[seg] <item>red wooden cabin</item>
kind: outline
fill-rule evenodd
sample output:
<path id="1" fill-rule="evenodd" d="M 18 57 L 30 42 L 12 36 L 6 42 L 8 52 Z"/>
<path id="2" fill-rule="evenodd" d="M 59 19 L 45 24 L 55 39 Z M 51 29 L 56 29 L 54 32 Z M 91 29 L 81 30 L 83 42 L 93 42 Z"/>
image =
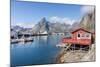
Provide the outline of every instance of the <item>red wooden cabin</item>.
<path id="1" fill-rule="evenodd" d="M 69 38 L 66 37 L 62 39 L 62 42 L 65 43 L 72 44 L 85 45 L 91 45 L 91 41 L 92 33 L 82 28 L 78 28 L 80 29 L 76 29 L 76 30 L 71 32 L 71 37 Z"/>

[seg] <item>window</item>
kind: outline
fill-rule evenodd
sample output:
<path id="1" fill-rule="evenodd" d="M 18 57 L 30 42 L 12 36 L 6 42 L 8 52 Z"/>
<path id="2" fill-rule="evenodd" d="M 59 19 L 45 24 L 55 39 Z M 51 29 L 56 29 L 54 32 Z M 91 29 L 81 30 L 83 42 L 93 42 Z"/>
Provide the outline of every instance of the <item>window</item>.
<path id="1" fill-rule="evenodd" d="M 86 36 L 87 37 L 89 37 L 88 33 Z"/>
<path id="2" fill-rule="evenodd" d="M 88 33 L 87 32 L 86 37 L 90 37 L 90 34 Z"/>
<path id="3" fill-rule="evenodd" d="M 78 37 L 80 37 L 80 34 L 78 34 Z"/>
<path id="4" fill-rule="evenodd" d="M 82 37 L 84 37 L 84 34 L 82 34 Z"/>

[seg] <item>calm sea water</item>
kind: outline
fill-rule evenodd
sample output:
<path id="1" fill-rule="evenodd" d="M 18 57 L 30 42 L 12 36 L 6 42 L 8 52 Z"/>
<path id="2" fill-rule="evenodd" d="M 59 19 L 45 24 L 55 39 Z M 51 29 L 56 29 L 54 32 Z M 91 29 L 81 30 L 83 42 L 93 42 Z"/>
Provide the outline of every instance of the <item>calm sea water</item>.
<path id="1" fill-rule="evenodd" d="M 34 37 L 34 41 L 30 43 L 22 44 L 11 44 L 11 65 L 16 66 L 29 65 L 48 64 L 56 63 L 56 61 L 55 60 L 61 49 L 56 47 L 56 43 L 57 45 L 61 40 L 62 36 L 56 35 L 51 35 L 49 36 L 38 36 Z"/>

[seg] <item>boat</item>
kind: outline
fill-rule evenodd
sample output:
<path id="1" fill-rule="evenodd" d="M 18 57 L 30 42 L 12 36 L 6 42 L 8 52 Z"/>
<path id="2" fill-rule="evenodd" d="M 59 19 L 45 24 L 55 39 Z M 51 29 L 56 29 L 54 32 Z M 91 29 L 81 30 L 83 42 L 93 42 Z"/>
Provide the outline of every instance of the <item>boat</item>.
<path id="1" fill-rule="evenodd" d="M 61 48 L 66 48 L 67 47 L 66 44 L 62 43 L 60 43 L 56 45 L 56 47 Z"/>

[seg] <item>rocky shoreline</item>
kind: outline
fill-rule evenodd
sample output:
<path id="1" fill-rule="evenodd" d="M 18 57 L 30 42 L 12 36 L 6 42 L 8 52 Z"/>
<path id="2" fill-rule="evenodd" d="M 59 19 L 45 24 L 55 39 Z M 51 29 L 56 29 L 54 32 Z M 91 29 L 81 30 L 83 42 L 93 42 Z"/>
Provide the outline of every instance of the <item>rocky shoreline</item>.
<path id="1" fill-rule="evenodd" d="M 95 61 L 95 46 L 96 45 L 92 44 L 91 49 L 88 51 L 77 50 L 73 51 L 67 51 L 63 49 L 61 51 L 57 57 L 56 60 L 57 63 L 64 63 L 77 62 L 86 62 L 84 61 L 90 62 Z"/>
<path id="2" fill-rule="evenodd" d="M 56 59 L 56 63 L 63 63 L 61 59 L 63 57 L 66 52 L 64 49 L 62 49 Z"/>

